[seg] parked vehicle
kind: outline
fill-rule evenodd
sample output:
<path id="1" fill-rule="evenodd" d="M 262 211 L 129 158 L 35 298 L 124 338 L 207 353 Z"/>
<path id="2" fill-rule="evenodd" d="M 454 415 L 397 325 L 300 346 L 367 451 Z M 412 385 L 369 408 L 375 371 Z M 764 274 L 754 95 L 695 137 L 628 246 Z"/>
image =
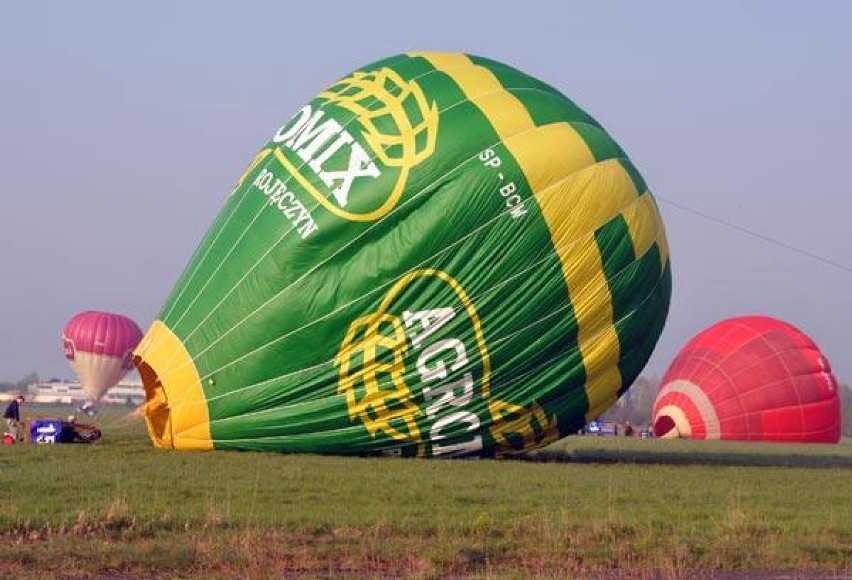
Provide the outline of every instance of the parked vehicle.
<path id="1" fill-rule="evenodd" d="M 616 423 L 607 421 L 592 421 L 583 428 L 583 435 L 600 436 L 616 436 L 618 433 Z"/>

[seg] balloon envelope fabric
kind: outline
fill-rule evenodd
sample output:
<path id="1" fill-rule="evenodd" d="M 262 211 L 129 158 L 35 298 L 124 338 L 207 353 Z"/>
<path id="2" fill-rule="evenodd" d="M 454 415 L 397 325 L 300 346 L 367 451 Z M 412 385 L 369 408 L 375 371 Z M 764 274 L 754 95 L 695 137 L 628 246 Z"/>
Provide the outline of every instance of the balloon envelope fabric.
<path id="1" fill-rule="evenodd" d="M 133 366 L 131 362 L 131 354 L 142 338 L 142 332 L 134 320 L 122 315 L 98 311 L 86 311 L 77 314 L 68 321 L 61 334 L 61 344 L 63 352 L 71 367 L 76 372 L 86 394 L 92 401 L 97 401 L 112 387 L 116 385 Z"/>
<path id="2" fill-rule="evenodd" d="M 374 62 L 333 84 L 276 129 L 240 178 L 134 356 L 146 389 L 146 414 L 150 436 L 157 447 L 416 456 L 496 456 L 537 448 L 573 432 L 606 410 L 639 374 L 655 345 L 667 316 L 671 284 L 667 242 L 657 206 L 636 168 L 598 123 L 555 89 L 504 64 L 464 54 L 412 53 Z"/>
<path id="3" fill-rule="evenodd" d="M 840 437 L 840 407 L 837 383 L 828 361 L 809 337 L 788 323 L 764 316 L 747 316 L 722 321 L 701 332 L 682 349 L 663 378 L 654 407 L 654 428 L 656 435 L 665 437 L 800 442 L 838 442 Z"/>

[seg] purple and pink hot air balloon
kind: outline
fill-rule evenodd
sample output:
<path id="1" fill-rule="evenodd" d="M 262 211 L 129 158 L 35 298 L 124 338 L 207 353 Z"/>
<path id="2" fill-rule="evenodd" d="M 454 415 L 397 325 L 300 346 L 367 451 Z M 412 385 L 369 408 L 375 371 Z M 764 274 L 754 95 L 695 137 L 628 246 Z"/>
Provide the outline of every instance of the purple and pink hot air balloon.
<path id="1" fill-rule="evenodd" d="M 71 366 L 76 372 L 85 392 L 93 402 L 99 400 L 107 390 L 116 385 L 132 367 L 131 354 L 142 338 L 142 334 L 138 325 L 131 319 L 122 315 L 96 311 L 85 311 L 74 316 L 66 325 L 62 334 L 62 347 L 66 358 Z"/>

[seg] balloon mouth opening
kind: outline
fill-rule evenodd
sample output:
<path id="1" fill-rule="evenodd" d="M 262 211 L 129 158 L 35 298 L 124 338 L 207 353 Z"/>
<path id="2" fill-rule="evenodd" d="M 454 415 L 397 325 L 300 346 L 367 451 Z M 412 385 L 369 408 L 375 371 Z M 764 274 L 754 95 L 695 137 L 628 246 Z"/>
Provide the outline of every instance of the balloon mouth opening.
<path id="1" fill-rule="evenodd" d="M 166 446 L 169 439 L 170 410 L 163 386 L 155 370 L 139 356 L 133 356 L 133 362 L 142 380 L 146 398 L 144 406 L 144 413 L 150 434 L 158 446 Z"/>
<path id="2" fill-rule="evenodd" d="M 662 437 L 676 428 L 676 424 L 673 418 L 667 415 L 663 415 L 657 419 L 657 420 L 654 424 L 653 430 L 656 437 Z"/>

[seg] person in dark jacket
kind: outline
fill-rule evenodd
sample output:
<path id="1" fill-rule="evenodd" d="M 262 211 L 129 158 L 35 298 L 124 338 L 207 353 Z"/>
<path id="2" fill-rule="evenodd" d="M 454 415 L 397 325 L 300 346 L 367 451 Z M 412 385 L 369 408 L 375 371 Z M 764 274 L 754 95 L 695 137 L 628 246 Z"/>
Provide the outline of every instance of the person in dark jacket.
<path id="1" fill-rule="evenodd" d="M 6 422 L 6 431 L 13 437 L 14 441 L 18 441 L 20 438 L 20 406 L 24 401 L 24 397 L 19 395 L 7 405 L 4 414 L 4 418 Z"/>

